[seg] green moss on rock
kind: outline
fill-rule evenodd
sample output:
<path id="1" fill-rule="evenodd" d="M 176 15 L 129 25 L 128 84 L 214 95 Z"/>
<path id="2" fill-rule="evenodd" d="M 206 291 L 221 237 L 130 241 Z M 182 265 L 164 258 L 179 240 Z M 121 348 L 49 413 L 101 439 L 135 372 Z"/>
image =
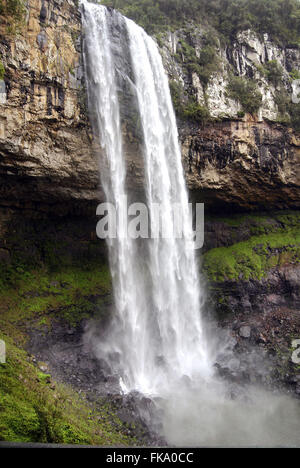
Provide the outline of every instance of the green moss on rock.
<path id="1" fill-rule="evenodd" d="M 247 227 L 252 235 L 256 235 L 274 233 L 283 229 L 289 229 L 300 225 L 300 211 L 278 211 L 280 212 L 248 214 L 236 214 L 229 217 L 207 217 L 207 220 L 210 220 L 224 223 L 224 224 L 233 228 L 240 228 Z"/>
<path id="2" fill-rule="evenodd" d="M 40 442 L 82 444 L 117 445 L 136 445 L 135 439 L 124 434 L 121 423 L 107 403 L 100 403 L 97 407 L 89 404 L 73 390 L 61 384 L 49 385 L 50 376 L 42 373 L 34 366 L 26 352 L 16 347 L 11 339 L 0 333 L 0 338 L 6 342 L 7 352 L 7 362 L 0 365 L 0 440 L 16 442 Z"/>
<path id="3" fill-rule="evenodd" d="M 83 319 L 96 315 L 100 316 L 106 312 L 106 306 L 111 303 L 111 278 L 108 265 L 99 263 L 95 264 L 85 265 L 81 268 L 68 266 L 54 272 L 45 267 L 34 270 L 27 270 L 20 268 L 12 272 L 8 282 L 6 270 L 0 281 L 0 329 L 11 329 L 14 336 L 27 323 L 33 320 L 40 325 L 50 325 L 52 319 L 60 318 L 74 325 Z"/>
<path id="4" fill-rule="evenodd" d="M 5 73 L 5 69 L 3 64 L 1 60 L 0 62 L 0 80 L 3 80 L 4 78 Z"/>
<path id="5" fill-rule="evenodd" d="M 228 247 L 215 248 L 204 254 L 204 268 L 211 280 L 219 282 L 223 282 L 226 280 L 239 280 L 260 279 L 264 277 L 270 269 L 288 263 L 296 263 L 300 262 L 300 228 L 298 224 L 298 227 L 291 227 L 288 229 L 280 229 L 273 233 L 252 236 L 251 238 L 243 242 L 240 242 Z"/>

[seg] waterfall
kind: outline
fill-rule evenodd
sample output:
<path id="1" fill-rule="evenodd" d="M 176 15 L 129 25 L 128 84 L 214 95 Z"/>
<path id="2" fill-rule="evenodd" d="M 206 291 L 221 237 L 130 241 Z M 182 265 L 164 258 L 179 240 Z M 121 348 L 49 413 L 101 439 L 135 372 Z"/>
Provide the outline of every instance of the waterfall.
<path id="1" fill-rule="evenodd" d="M 164 219 L 164 227 L 169 234 L 175 232 L 174 206 L 180 206 L 183 234 L 181 239 L 171 235 L 166 238 L 132 239 L 127 236 L 127 224 L 123 222 L 118 228 L 117 238 L 108 240 L 116 313 L 109 330 L 98 346 L 99 353 L 120 377 L 123 391 L 137 390 L 147 394 L 158 394 L 183 378 L 193 379 L 206 376 L 212 371 L 201 319 L 201 309 L 203 300 L 193 242 L 192 225 L 178 139 L 178 133 L 167 79 L 156 43 L 137 25 L 117 12 L 82 0 L 82 17 L 84 36 L 84 55 L 89 106 L 94 133 L 98 137 L 101 148 L 100 171 L 102 184 L 107 200 L 126 211 L 127 198 L 132 200 L 132 193 L 128 185 L 122 127 L 122 107 L 124 100 L 124 89 L 128 90 L 138 114 L 138 124 L 141 128 L 142 140 L 138 157 L 142 159 L 144 172 L 144 195 L 154 233 L 159 230 L 153 207 L 159 205 Z"/>
<path id="2" fill-rule="evenodd" d="M 83 50 L 90 118 L 93 127 L 94 141 L 98 153 L 101 182 L 107 201 L 119 209 L 117 236 L 107 239 L 114 292 L 115 313 L 104 335 L 97 337 L 96 354 L 106 362 L 124 392 L 137 391 L 159 398 L 155 399 L 164 436 L 170 445 L 187 446 L 264 446 L 297 445 L 299 441 L 300 407 L 296 402 L 286 397 L 221 379 L 212 372 L 214 359 L 208 349 L 207 336 L 201 317 L 203 294 L 193 244 L 192 227 L 176 125 L 167 79 L 157 45 L 140 27 L 114 10 L 82 0 Z M 127 234 L 127 210 L 129 202 L 145 202 L 148 208 L 151 227 L 156 234 L 161 229 L 155 213 L 155 207 L 160 206 L 167 235 L 135 239 Z M 143 168 L 142 187 L 137 188 L 130 177 L 129 153 L 125 137 L 128 132 L 128 124 L 135 140 L 135 161 Z M 182 238 L 170 235 L 175 229 L 174 205 L 180 208 L 183 232 Z M 226 350 L 226 343 L 219 344 L 214 336 L 214 349 Z M 230 360 L 224 350 L 223 357 L 226 367 L 230 368 Z"/>

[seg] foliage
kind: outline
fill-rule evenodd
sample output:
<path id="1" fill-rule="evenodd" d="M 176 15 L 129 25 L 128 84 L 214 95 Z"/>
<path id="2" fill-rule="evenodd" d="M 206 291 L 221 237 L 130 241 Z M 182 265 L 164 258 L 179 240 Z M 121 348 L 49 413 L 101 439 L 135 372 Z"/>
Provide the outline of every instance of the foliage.
<path id="1" fill-rule="evenodd" d="M 281 89 L 277 91 L 275 95 L 275 102 L 278 108 L 279 115 L 283 117 L 284 117 L 289 108 L 290 98 L 287 93 L 285 89 Z"/>
<path id="2" fill-rule="evenodd" d="M 207 122 L 210 118 L 209 111 L 207 107 L 200 104 L 196 101 L 194 97 L 190 97 L 185 96 L 183 88 L 179 83 L 172 79 L 169 84 L 170 86 L 170 90 L 173 103 L 174 109 L 177 115 L 182 118 L 188 120 L 192 120 L 196 122 L 201 123 Z"/>
<path id="3" fill-rule="evenodd" d="M 282 80 L 283 74 L 283 70 L 276 60 L 271 60 L 273 61 L 268 61 L 265 66 L 265 75 L 270 82 L 277 88 L 281 82 Z"/>
<path id="4" fill-rule="evenodd" d="M 102 3 L 119 9 L 122 13 L 134 20 L 142 26 L 151 34 L 165 29 L 175 28 L 182 25 L 185 21 L 203 22 L 205 19 L 209 24 L 215 27 L 219 33 L 226 40 L 234 38 L 238 32 L 251 28 L 261 34 L 268 33 L 276 41 L 283 44 L 296 45 L 300 43 L 300 4 L 298 0 L 154 0 L 103 0 Z"/>
<path id="5" fill-rule="evenodd" d="M 300 79 L 300 71 L 295 69 L 294 69 L 290 72 L 290 76 L 292 80 L 296 80 Z"/>
<path id="6" fill-rule="evenodd" d="M 196 55 L 196 52 L 194 47 L 182 39 L 178 43 L 178 59 L 183 58 L 183 66 L 191 73 L 197 73 L 198 76 L 203 86 L 206 87 L 213 73 L 217 72 L 219 69 L 219 62 L 216 51 L 215 45 L 210 44 L 208 41 L 205 45 L 201 50 L 199 59 Z"/>
<path id="7" fill-rule="evenodd" d="M 183 88 L 178 82 L 174 80 L 170 80 L 169 82 L 169 86 L 173 104 L 174 109 L 177 115 L 178 115 L 182 114 L 183 104 L 183 96 L 184 92 Z"/>
<path id="8" fill-rule="evenodd" d="M 23 0 L 0 0 L 0 15 L 2 15 L 11 19 L 16 23 L 20 23 L 23 21 L 25 13 L 25 5 Z"/>
<path id="9" fill-rule="evenodd" d="M 292 126 L 296 131 L 300 132 L 300 103 L 296 104 L 297 103 L 291 103 L 289 107 L 289 113 L 291 117 L 291 122 Z"/>
<path id="10" fill-rule="evenodd" d="M 195 72 L 201 81 L 204 91 L 214 73 L 220 69 L 220 60 L 217 53 L 217 43 L 233 43 L 238 33 L 247 29 L 251 29 L 261 35 L 267 33 L 271 39 L 283 47 L 288 46 L 300 46 L 300 0 L 148 0 L 104 0 L 100 2 L 118 9 L 141 25 L 151 34 L 155 34 L 161 44 L 162 32 L 168 30 L 183 29 L 186 34 L 180 40 L 177 47 L 176 60 L 181 62 L 183 69 L 190 75 Z M 281 65 L 275 60 L 271 60 L 264 65 L 258 66 L 259 70 L 276 89 L 275 99 L 279 112 L 278 120 L 284 124 L 291 124 L 297 131 L 299 128 L 299 119 L 296 105 L 292 105 L 281 87 L 283 72 Z M 240 117 L 247 113 L 255 114 L 261 105 L 262 97 L 257 88 L 255 80 L 236 77 L 232 77 L 228 86 L 228 95 L 241 104 Z M 188 97 L 183 100 L 173 86 L 172 95 L 175 109 L 178 114 L 185 118 L 191 119 L 194 114 L 199 121 L 205 121 L 207 117 L 206 105 L 198 107 L 193 98 Z M 192 43 L 192 35 L 193 25 L 200 24 L 205 24 L 205 29 L 210 32 L 204 40 L 204 44 L 198 56 Z M 292 70 L 290 74 L 291 79 L 298 79 L 300 71 Z"/>
<path id="11" fill-rule="evenodd" d="M 292 102 L 291 98 L 288 94 L 286 90 L 282 88 L 277 91 L 275 95 L 275 102 L 278 107 L 279 117 L 280 122 L 286 125 L 290 125 L 295 131 L 300 132 L 300 103 L 297 104 Z"/>
<path id="12" fill-rule="evenodd" d="M 193 100 L 187 104 L 183 111 L 183 117 L 189 120 L 192 120 L 196 122 L 203 123 L 208 121 L 210 116 L 208 108 L 205 106 L 201 105 L 197 102 Z"/>
<path id="13" fill-rule="evenodd" d="M 231 76 L 227 87 L 228 95 L 233 99 L 237 101 L 241 104 L 243 111 L 253 114 L 257 112 L 260 106 L 262 101 L 262 97 L 260 93 L 257 88 L 257 83 L 253 80 L 242 77 L 236 76 Z"/>

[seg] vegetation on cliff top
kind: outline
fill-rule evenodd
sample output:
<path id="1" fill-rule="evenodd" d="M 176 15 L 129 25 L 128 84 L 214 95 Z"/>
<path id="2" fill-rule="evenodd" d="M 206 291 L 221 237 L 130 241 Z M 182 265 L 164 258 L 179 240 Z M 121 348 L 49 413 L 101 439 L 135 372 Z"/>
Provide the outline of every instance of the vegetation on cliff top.
<path id="1" fill-rule="evenodd" d="M 221 61 L 217 51 L 219 43 L 224 44 L 233 42 L 239 32 L 251 29 L 260 35 L 267 33 L 271 39 L 282 47 L 300 47 L 300 0 L 155 0 L 103 0 L 102 4 L 116 8 L 142 26 L 160 42 L 163 31 L 170 30 L 181 30 L 175 58 L 182 68 L 188 80 L 192 81 L 192 74 L 196 73 L 202 85 L 203 91 L 203 102 L 199 103 L 197 97 L 193 93 L 193 85 L 189 90 L 189 96 L 185 91 L 181 90 L 178 82 L 171 83 L 171 89 L 174 107 L 178 116 L 184 119 L 203 123 L 212 120 L 207 102 L 206 89 L 213 75 L 220 70 Z M 263 65 L 256 65 L 260 75 L 276 88 L 275 102 L 278 107 L 278 122 L 292 127 L 298 132 L 300 128 L 299 106 L 293 103 L 283 81 L 284 72 L 280 64 L 275 60 L 271 60 Z M 258 89 L 258 79 L 234 76 L 237 71 L 233 70 L 227 88 L 227 95 L 241 104 L 241 111 L 236 115 L 241 118 L 247 113 L 254 114 L 258 111 L 262 103 L 262 97 Z M 201 38 L 202 42 L 200 53 L 196 54 L 195 45 L 192 38 L 194 30 L 199 24 L 203 26 Z M 297 79 L 299 71 L 293 70 L 290 74 L 290 79 Z"/>
<path id="2" fill-rule="evenodd" d="M 100 3 L 116 8 L 142 26 L 151 34 L 172 27 L 177 28 L 182 26 L 184 21 L 191 21 L 201 22 L 206 21 L 214 27 L 225 40 L 233 39 L 238 32 L 248 29 L 252 29 L 262 34 L 267 33 L 275 40 L 282 44 L 300 45 L 300 4 L 298 0 L 155 0 L 105 0 Z"/>
<path id="3" fill-rule="evenodd" d="M 0 22 L 3 22 L 3 17 L 7 27 L 7 33 L 14 33 L 22 23 L 24 19 L 26 9 L 25 8 L 25 4 L 23 0 L 0 0 Z"/>

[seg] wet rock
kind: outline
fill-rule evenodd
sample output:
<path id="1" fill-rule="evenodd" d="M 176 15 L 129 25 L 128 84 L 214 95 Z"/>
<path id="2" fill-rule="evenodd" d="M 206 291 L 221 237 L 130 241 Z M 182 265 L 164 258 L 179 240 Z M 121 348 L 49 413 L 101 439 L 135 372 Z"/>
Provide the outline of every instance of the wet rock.
<path id="1" fill-rule="evenodd" d="M 242 326 L 239 330 L 239 334 L 242 338 L 246 338 L 246 339 L 250 338 L 251 334 L 251 327 L 247 326 Z"/>

